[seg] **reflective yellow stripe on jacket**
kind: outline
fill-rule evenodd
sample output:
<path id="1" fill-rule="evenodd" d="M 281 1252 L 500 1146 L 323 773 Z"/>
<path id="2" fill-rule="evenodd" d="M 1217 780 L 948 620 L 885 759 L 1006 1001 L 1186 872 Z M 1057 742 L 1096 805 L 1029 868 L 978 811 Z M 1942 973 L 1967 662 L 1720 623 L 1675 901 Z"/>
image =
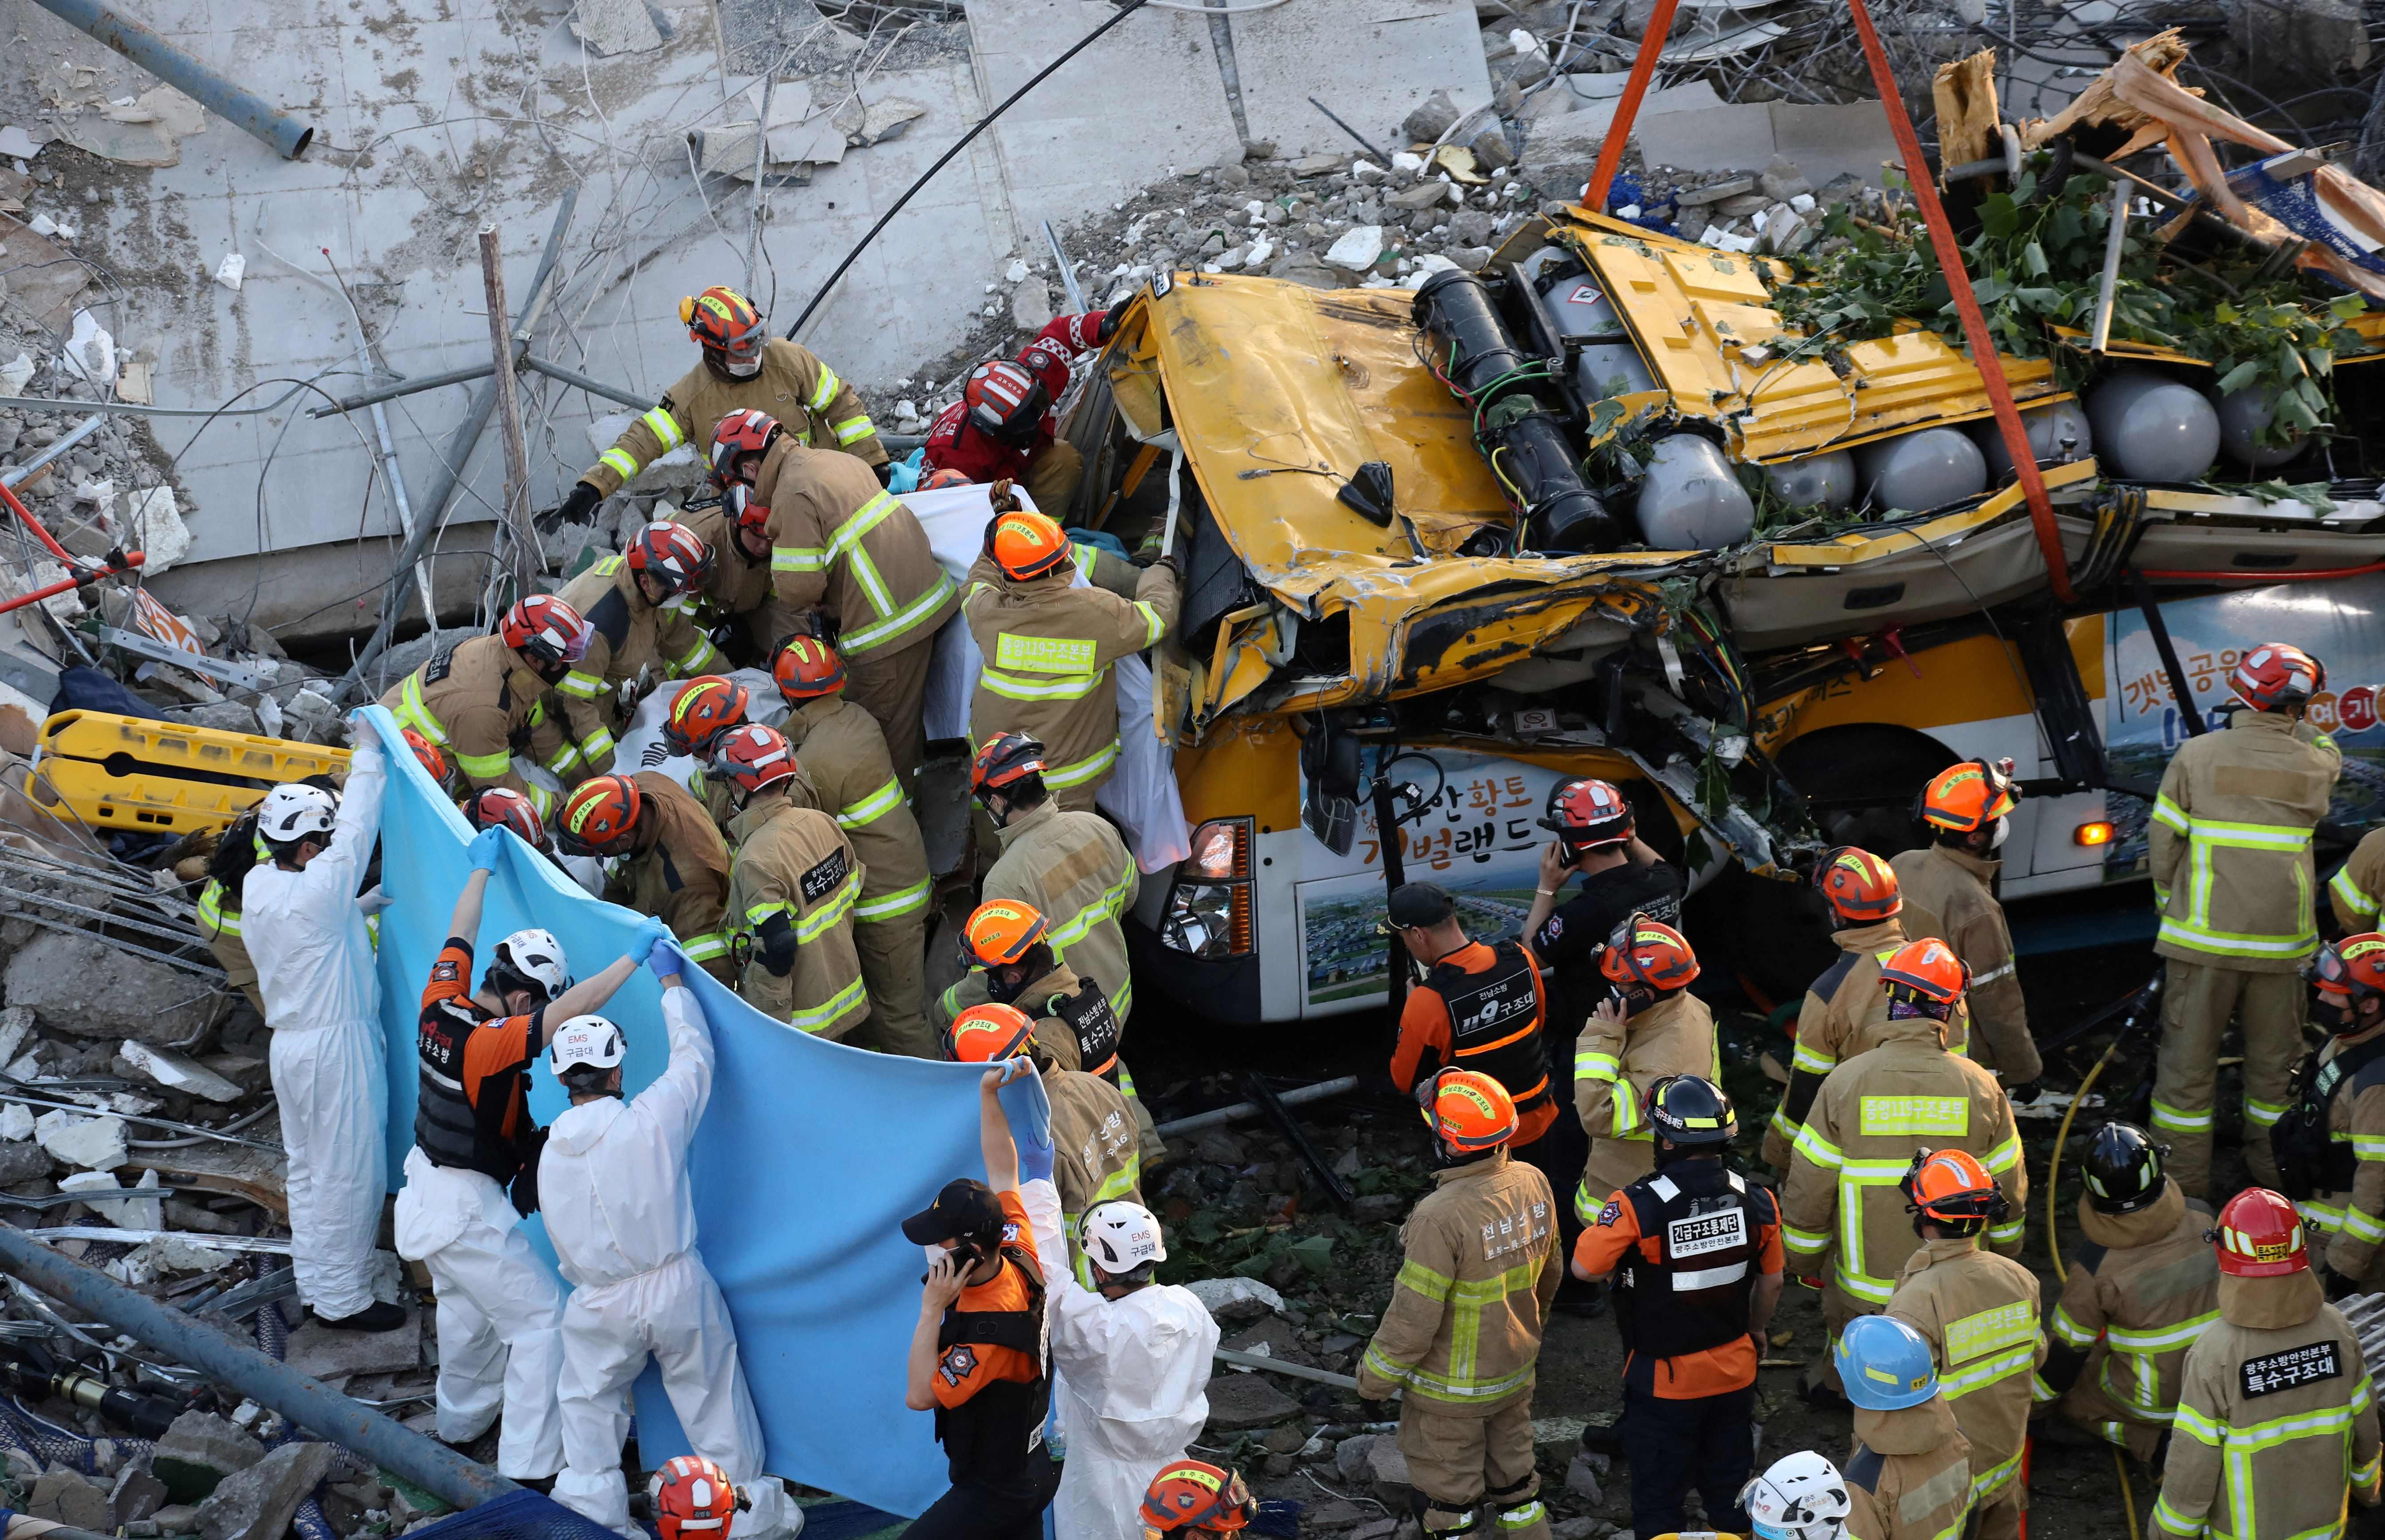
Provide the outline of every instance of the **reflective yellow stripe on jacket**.
<path id="1" fill-rule="evenodd" d="M 2313 838 L 2310 828 L 2203 819 L 2189 814 L 2167 797 L 2158 797 L 2153 812 L 2154 819 L 2188 839 L 2188 912 L 2182 919 L 2164 913 L 2156 938 L 2216 956 L 2254 957 L 2296 957 L 2315 950 L 2317 939 L 2308 880 L 2298 861 Z M 2213 879 L 2212 852 L 2221 848 L 2266 851 L 2296 859 L 2298 899 L 2294 931 L 2283 933 L 2244 933 L 2219 931 L 2210 925 L 2209 913 Z"/>
<path id="2" fill-rule="evenodd" d="M 2379 912 L 2380 904 L 2379 899 L 2362 890 L 2352 878 L 2349 861 L 2338 870 L 2329 886 L 2330 890 L 2341 902 L 2346 911 L 2372 921 Z"/>
<path id="3" fill-rule="evenodd" d="M 1450 1360 L 1445 1375 L 1430 1375 L 1414 1364 L 1394 1363 L 1371 1341 L 1365 1356 L 1366 1364 L 1377 1375 L 1405 1386 L 1410 1395 L 1454 1403 L 1478 1403 L 1505 1397 L 1532 1384 L 1535 1365 L 1529 1361 L 1513 1372 L 1491 1380 L 1474 1376 L 1481 1315 L 1485 1307 L 1535 1287 L 1540 1262 L 1528 1262 L 1484 1280 L 1457 1281 L 1411 1261 L 1405 1261 L 1394 1285 L 1448 1307 L 1452 1322 Z"/>
<path id="4" fill-rule="evenodd" d="M 222 935 L 238 940 L 242 934 L 239 910 L 235 909 L 228 913 L 221 908 L 225 891 L 219 881 L 210 878 L 205 886 L 195 906 L 196 917 L 202 928 L 210 928 Z"/>
<path id="5" fill-rule="evenodd" d="M 466 776 L 483 782 L 506 776 L 510 764 L 510 755 L 504 751 L 485 755 L 470 755 L 454 751 L 444 728 L 428 709 L 422 695 L 420 672 L 407 676 L 403 687 L 400 703 L 393 714 L 404 727 L 412 727 L 433 743 L 450 749 Z M 542 807 L 543 818 L 548 810 Z"/>
<path id="6" fill-rule="evenodd" d="M 2375 1462 L 2355 1472 L 2350 1459 L 2355 1418 L 2371 1401 L 2370 1380 L 2363 1373 L 2348 1404 L 2236 1427 L 2220 1423 L 2190 1404 L 2179 1404 L 2173 1426 L 2175 1437 L 2189 1437 L 2221 1452 L 2226 1468 L 2229 1533 L 2238 1540 L 2269 1540 L 2258 1524 L 2254 1495 L 2254 1459 L 2261 1452 L 2303 1439 L 2322 1439 L 2341 1446 L 2343 1468 L 2355 1486 L 2375 1479 Z M 2164 1501 L 2156 1504 L 2154 1519 L 2168 1534 L 2189 1537 L 2204 1534 L 2206 1523 L 2181 1517 Z"/>

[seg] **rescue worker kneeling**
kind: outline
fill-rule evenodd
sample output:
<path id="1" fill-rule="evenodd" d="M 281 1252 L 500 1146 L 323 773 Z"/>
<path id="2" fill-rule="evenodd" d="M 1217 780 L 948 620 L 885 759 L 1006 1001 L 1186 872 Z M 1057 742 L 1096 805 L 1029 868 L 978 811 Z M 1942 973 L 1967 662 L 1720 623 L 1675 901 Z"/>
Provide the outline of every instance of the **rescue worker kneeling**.
<path id="1" fill-rule="evenodd" d="M 2379 1428 L 2372 1385 L 2357 1338 L 2309 1270 L 2303 1227 L 2291 1205 L 2279 1194 L 2257 1186 L 2240 1193 L 2222 1209 L 2216 1229 L 2206 1233 L 2217 1249 L 2220 1321 L 2204 1330 L 2188 1350 L 2161 1492 L 2148 1534 L 2189 1540 L 2208 1534 L 2243 1540 L 2340 1534 L 2350 1497 L 2372 1508 L 2379 1501 Z"/>
<path id="2" fill-rule="evenodd" d="M 771 1016 L 816 1036 L 840 1039 L 867 1019 L 868 1005 L 853 934 L 853 912 L 867 874 L 845 836 L 829 814 L 800 804 L 791 796 L 800 771 L 785 738 L 772 729 L 750 723 L 725 734 L 716 746 L 713 768 L 729 781 L 741 810 L 731 826 L 737 847 L 729 887 L 728 923 L 736 927 L 740 996 Z"/>
<path id="3" fill-rule="evenodd" d="M 1752 1429 L 1760 1339 L 1779 1298 L 1784 1262 L 1776 1199 L 1729 1169 L 1725 1158 L 1738 1130 L 1732 1103 L 1717 1086 L 1694 1074 L 1659 1080 L 1649 1094 L 1648 1115 L 1655 1133 L 1655 1171 L 1613 1194 L 1577 1242 L 1570 1265 L 1576 1277 L 1601 1282 L 1619 1273 L 1615 1316 L 1627 1350 L 1619 1428 L 1622 1451 L 1630 1468 L 1633 1534 L 1656 1535 L 1683 1527 L 1685 1495 L 1695 1485 L 1713 1525 L 1733 1532 L 1747 1527 L 1737 1498 L 1749 1479 L 1754 1449 Z"/>
<path id="4" fill-rule="evenodd" d="M 1893 1316 L 1865 1316 L 1849 1323 L 1831 1351 L 1853 1408 L 1854 1447 L 1843 1470 L 1849 1501 L 1846 1533 L 1862 1540 L 1952 1540 L 1963 1532 L 1971 1506 L 1970 1447 L 1941 1390 L 1929 1344 L 1910 1324 Z"/>
<path id="5" fill-rule="evenodd" d="M 1518 1126 L 1515 1108 L 1499 1082 L 1477 1071 L 1446 1069 L 1420 1083 L 1417 1093 L 1432 1136 L 1437 1188 L 1418 1201 L 1403 1228 L 1405 1256 L 1392 1296 L 1358 1370 L 1359 1396 L 1377 1400 L 1405 1389 L 1396 1442 L 1407 1463 L 1427 1537 L 1487 1534 L 1494 1524 L 1503 1540 L 1548 1540 L 1549 1526 L 1539 1491 L 1530 1413 L 1537 1362 L 1547 1310 L 1564 1270 L 1555 1251 L 1555 1200 L 1539 1170 L 1510 1159 L 1507 1148 Z"/>

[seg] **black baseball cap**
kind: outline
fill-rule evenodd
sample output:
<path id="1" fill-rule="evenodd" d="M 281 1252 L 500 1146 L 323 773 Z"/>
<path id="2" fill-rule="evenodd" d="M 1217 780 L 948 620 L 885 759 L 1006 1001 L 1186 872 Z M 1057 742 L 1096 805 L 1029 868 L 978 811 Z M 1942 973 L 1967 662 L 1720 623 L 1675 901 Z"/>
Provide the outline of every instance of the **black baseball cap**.
<path id="1" fill-rule="evenodd" d="M 1455 900 L 1446 889 L 1430 880 L 1405 883 L 1391 894 L 1388 904 L 1388 925 L 1396 929 L 1436 925 L 1449 920 L 1455 913 Z"/>
<path id="2" fill-rule="evenodd" d="M 1007 1222 L 995 1193 L 984 1183 L 962 1177 L 947 1184 L 928 1209 L 903 1220 L 902 1230 L 907 1241 L 923 1246 L 933 1245 L 945 1240 L 998 1236 Z"/>

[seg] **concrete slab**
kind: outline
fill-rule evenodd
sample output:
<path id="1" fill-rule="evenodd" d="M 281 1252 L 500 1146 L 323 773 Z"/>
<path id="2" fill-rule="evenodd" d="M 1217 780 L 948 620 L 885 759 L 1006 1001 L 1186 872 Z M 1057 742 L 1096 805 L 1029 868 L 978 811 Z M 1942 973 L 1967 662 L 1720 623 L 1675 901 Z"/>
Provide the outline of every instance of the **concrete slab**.
<path id="1" fill-rule="evenodd" d="M 1841 174 L 1852 174 L 1878 186 L 1882 163 L 1902 164 L 1881 106 L 1873 101 L 1832 106 L 1769 103 L 1775 153 L 1794 161 L 1806 179 L 1817 188 Z"/>
<path id="2" fill-rule="evenodd" d="M 1277 143 L 1280 155 L 1356 148 L 1306 100 L 1312 94 L 1388 154 L 1398 148 L 1398 123 L 1434 90 L 1445 90 L 1462 113 L 1489 103 L 1492 90 L 1471 0 L 1335 0 L 1328 5 L 1294 3 L 1230 19 L 1250 137 Z"/>

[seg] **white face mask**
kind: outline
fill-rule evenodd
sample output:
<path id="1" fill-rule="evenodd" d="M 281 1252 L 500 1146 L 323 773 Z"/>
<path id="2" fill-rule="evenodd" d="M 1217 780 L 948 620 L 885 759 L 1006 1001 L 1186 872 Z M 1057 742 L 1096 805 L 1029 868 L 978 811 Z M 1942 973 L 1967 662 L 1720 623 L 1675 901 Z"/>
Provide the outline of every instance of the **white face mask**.
<path id="1" fill-rule="evenodd" d="M 2000 850 L 2004 844 L 2009 832 L 2009 819 L 2000 815 L 1995 822 L 1989 847 L 1991 851 Z"/>
<path id="2" fill-rule="evenodd" d="M 749 379 L 757 374 L 761 366 L 761 359 L 758 354 L 750 358 L 741 359 L 731 356 L 724 359 L 724 367 L 730 376 L 739 379 Z"/>

